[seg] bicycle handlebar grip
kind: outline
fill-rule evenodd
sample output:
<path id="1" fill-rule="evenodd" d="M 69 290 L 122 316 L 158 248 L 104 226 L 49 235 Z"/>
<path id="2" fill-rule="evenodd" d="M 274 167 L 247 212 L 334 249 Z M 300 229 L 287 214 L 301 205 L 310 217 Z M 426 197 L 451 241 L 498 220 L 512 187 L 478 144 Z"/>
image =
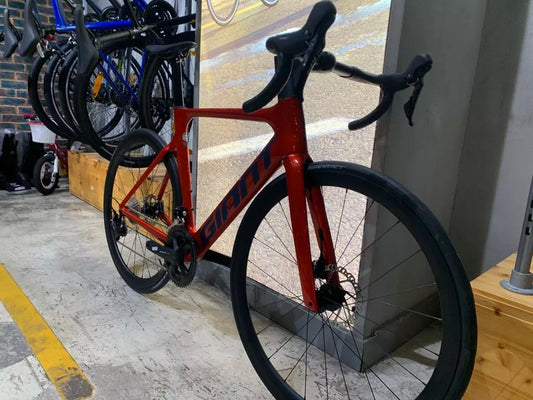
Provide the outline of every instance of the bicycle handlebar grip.
<path id="1" fill-rule="evenodd" d="M 74 14 L 74 19 L 76 28 L 76 32 L 78 48 L 78 72 L 79 76 L 92 72 L 99 59 L 99 54 L 92 41 L 89 35 L 89 33 L 84 24 L 84 20 L 83 9 L 80 7 L 76 7 Z"/>
<path id="2" fill-rule="evenodd" d="M 270 102 L 283 88 L 290 76 L 292 68 L 292 58 L 285 58 L 282 53 L 278 56 L 277 69 L 272 79 L 260 93 L 251 99 L 243 103 L 242 109 L 247 113 L 251 113 L 260 109 Z"/>

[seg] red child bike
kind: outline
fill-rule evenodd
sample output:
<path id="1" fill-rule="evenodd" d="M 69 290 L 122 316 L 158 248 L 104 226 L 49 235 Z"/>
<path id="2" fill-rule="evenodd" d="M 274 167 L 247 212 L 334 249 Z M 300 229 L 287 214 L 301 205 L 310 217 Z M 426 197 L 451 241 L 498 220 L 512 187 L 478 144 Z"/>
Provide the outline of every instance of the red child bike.
<path id="1" fill-rule="evenodd" d="M 447 235 L 429 209 L 411 193 L 389 177 L 360 165 L 334 161 L 314 162 L 308 152 L 302 102 L 304 85 L 311 71 L 334 71 L 346 79 L 380 85 L 383 97 L 374 112 L 350 124 L 350 129 L 358 129 L 375 121 L 390 107 L 395 92 L 414 86 L 413 94 L 405 109 L 410 119 L 425 75 L 433 64 L 429 55 L 417 55 L 404 73 L 373 75 L 335 61 L 333 54 L 323 52 L 326 33 L 337 13 L 331 1 L 317 2 L 303 29 L 269 38 L 266 48 L 276 56 L 276 73 L 263 92 L 243 104 L 243 109 L 174 109 L 175 134 L 168 145 L 152 131 L 139 129 L 126 136 L 113 155 L 106 178 L 104 198 L 104 221 L 108 246 L 115 265 L 126 283 L 141 294 L 157 291 L 171 279 L 180 287 L 191 283 L 199 261 L 236 216 L 249 204 L 236 236 L 231 262 L 230 289 L 236 325 L 247 353 L 260 378 L 277 399 L 343 398 L 392 399 L 458 399 L 463 395 L 472 372 L 476 345 L 476 320 L 472 294 L 463 267 Z M 194 118 L 222 118 L 265 122 L 274 130 L 272 139 L 199 228 L 194 217 L 187 129 Z M 187 44 L 180 43 L 150 50 L 163 57 L 182 52 Z M 283 166 L 285 172 L 269 182 L 274 173 Z M 263 108 L 277 95 L 279 100 L 273 107 Z"/>
<path id="2" fill-rule="evenodd" d="M 67 139 L 58 138 L 55 134 L 46 128 L 42 123 L 38 122 L 35 114 L 25 113 L 24 118 L 29 122 L 32 132 L 32 136 L 33 140 L 45 143 L 48 150 L 45 154 L 36 161 L 33 170 L 33 184 L 40 193 L 47 195 L 53 193 L 58 186 L 59 178 L 67 175 L 68 167 L 68 152 L 69 148 Z"/>

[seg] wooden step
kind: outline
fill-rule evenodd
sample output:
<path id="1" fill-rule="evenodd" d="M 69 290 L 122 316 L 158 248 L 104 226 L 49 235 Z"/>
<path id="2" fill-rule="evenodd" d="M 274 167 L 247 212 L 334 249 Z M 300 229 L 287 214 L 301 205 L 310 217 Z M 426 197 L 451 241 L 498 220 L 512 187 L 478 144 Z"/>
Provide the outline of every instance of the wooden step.
<path id="1" fill-rule="evenodd" d="M 470 385 L 464 398 L 474 400 L 489 400 L 493 399 L 506 400 L 512 400 L 533 399 L 533 296 L 516 294 L 501 287 L 500 282 L 504 279 L 509 279 L 516 260 L 515 253 L 471 282 L 475 300 L 478 325 L 478 347 L 475 367 Z"/>

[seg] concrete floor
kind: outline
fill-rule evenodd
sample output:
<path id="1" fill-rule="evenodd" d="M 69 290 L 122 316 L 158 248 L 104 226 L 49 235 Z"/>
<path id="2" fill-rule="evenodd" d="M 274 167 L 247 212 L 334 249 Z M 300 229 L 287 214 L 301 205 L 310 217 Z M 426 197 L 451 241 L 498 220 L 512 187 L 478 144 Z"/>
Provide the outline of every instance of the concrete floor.
<path id="1" fill-rule="evenodd" d="M 244 352 L 235 327 L 229 298 L 223 292 L 196 278 L 189 288 L 179 289 L 171 283 L 155 295 L 143 296 L 129 289 L 118 274 L 110 258 L 105 241 L 101 212 L 69 194 L 65 187 L 52 195 L 45 197 L 34 190 L 23 195 L 10 195 L 0 191 L 0 262 L 43 318 L 94 388 L 93 399 L 266 399 L 271 397 L 261 383 Z M 59 399 L 58 393 L 4 306 L 0 302 L 0 400 Z M 5 283 L 0 281 L 0 292 Z"/>

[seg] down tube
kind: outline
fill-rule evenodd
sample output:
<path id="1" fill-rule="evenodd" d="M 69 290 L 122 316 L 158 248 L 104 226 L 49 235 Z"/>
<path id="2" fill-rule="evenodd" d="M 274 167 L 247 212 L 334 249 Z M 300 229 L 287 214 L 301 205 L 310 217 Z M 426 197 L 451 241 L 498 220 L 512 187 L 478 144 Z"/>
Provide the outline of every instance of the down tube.
<path id="1" fill-rule="evenodd" d="M 211 214 L 197 231 L 192 235 L 196 243 L 199 244 L 198 252 L 198 256 L 202 257 L 212 245 L 220 236 L 243 209 L 254 197 L 268 180 L 281 166 L 281 157 L 271 153 L 272 146 L 275 142 L 275 138 L 273 138 L 248 168 L 226 195 Z"/>

